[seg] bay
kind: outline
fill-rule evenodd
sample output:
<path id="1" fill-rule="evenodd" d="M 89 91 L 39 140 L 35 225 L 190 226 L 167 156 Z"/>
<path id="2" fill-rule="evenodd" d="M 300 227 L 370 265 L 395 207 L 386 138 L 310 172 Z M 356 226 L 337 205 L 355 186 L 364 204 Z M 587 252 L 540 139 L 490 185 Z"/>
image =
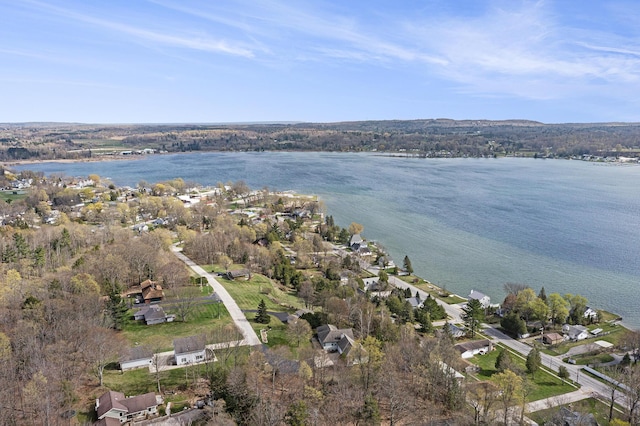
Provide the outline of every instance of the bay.
<path id="1" fill-rule="evenodd" d="M 640 166 L 618 166 L 567 160 L 501 159 L 426 159 L 391 157 L 372 154 L 266 152 L 262 153 L 199 153 L 154 155 L 135 160 L 76 163 L 43 163 L 24 165 L 14 168 L 85 177 L 92 173 L 112 179 L 117 185 L 134 185 L 143 180 L 152 183 L 177 177 L 204 185 L 243 180 L 251 187 L 319 194 L 338 224 L 345 226 L 354 221 L 365 225 L 364 236 L 384 245 L 398 264 L 408 255 L 417 274 L 464 297 L 473 289 L 481 290 L 498 303 L 504 297 L 503 286 L 506 282 L 526 283 L 537 291 L 544 286 L 547 293 L 581 293 L 596 307 L 620 314 L 628 326 L 640 329 L 640 247 Z"/>

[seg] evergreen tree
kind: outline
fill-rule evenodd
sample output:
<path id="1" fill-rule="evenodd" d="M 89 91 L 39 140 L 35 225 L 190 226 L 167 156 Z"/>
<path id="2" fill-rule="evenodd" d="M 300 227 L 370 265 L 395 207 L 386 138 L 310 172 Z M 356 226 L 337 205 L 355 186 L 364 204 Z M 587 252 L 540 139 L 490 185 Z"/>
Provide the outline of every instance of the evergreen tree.
<path id="1" fill-rule="evenodd" d="M 406 272 L 410 274 L 414 273 L 413 272 L 413 270 L 411 262 L 408 256 L 405 256 L 404 259 L 403 265 Z"/>
<path id="2" fill-rule="evenodd" d="M 470 299 L 463 309 L 462 318 L 466 326 L 471 333 L 471 338 L 475 337 L 475 334 L 484 318 L 484 310 L 479 300 L 475 299 Z"/>
<path id="3" fill-rule="evenodd" d="M 499 372 L 503 372 L 506 370 L 511 370 L 513 366 L 513 362 L 510 354 L 507 349 L 502 349 L 496 358 L 495 367 Z"/>
<path id="4" fill-rule="evenodd" d="M 117 330 L 122 330 L 123 327 L 126 320 L 128 309 L 126 305 L 119 292 L 119 288 L 115 288 L 110 292 L 106 307 L 106 311 L 111 321 L 111 327 Z"/>
<path id="5" fill-rule="evenodd" d="M 527 372 L 531 374 L 533 378 L 536 372 L 540 369 L 541 363 L 541 356 L 539 351 L 537 348 L 533 348 L 527 356 L 526 361 L 526 366 Z"/>
<path id="6" fill-rule="evenodd" d="M 565 366 L 561 365 L 559 368 L 558 373 L 558 377 L 565 380 L 569 378 L 569 372 L 567 368 Z"/>
<path id="7" fill-rule="evenodd" d="M 262 324 L 267 324 L 269 323 L 271 318 L 267 312 L 267 308 L 263 298 L 258 306 L 258 308 L 257 313 L 255 317 L 255 321 Z"/>
<path id="8" fill-rule="evenodd" d="M 538 295 L 539 300 L 540 299 L 546 303 L 547 302 L 547 298 L 544 286 L 542 286 L 540 291 Z"/>
<path id="9" fill-rule="evenodd" d="M 359 416 L 362 421 L 363 425 L 379 425 L 381 422 L 381 418 L 380 414 L 377 400 L 370 394 L 365 397 L 364 404 L 360 411 Z"/>
<path id="10" fill-rule="evenodd" d="M 285 415 L 285 424 L 292 426 L 303 426 L 308 424 L 308 418 L 309 416 L 307 407 L 305 401 L 299 401 L 292 404 L 287 411 Z"/>
<path id="11" fill-rule="evenodd" d="M 522 334 L 526 333 L 526 323 L 520 318 L 516 312 L 510 312 L 501 319 L 501 327 L 508 333 L 514 336 L 522 335 Z"/>

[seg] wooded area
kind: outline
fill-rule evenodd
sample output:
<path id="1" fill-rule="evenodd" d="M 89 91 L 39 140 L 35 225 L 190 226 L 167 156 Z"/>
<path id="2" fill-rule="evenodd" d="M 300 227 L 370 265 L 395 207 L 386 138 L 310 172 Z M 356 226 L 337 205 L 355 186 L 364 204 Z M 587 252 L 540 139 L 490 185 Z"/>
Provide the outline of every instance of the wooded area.
<path id="1" fill-rule="evenodd" d="M 0 160 L 86 158 L 130 150 L 152 149 L 169 152 L 202 151 L 271 151 L 284 150 L 362 152 L 385 152 L 426 157 L 536 156 L 547 158 L 565 158 L 585 155 L 603 157 L 637 157 L 640 152 L 640 123 L 547 124 L 523 120 L 506 120 L 502 121 L 429 119 L 405 121 L 374 121 L 330 123 L 195 125 L 94 125 L 55 123 L 0 124 Z"/>

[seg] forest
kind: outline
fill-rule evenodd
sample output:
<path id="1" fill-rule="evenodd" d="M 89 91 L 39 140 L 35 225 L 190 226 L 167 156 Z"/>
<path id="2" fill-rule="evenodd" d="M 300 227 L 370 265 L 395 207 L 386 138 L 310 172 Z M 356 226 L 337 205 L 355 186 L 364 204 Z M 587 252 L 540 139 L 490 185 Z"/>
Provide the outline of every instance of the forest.
<path id="1" fill-rule="evenodd" d="M 502 121 L 430 119 L 426 120 L 397 120 L 330 123 L 251 124 L 201 125 L 192 124 L 172 125 L 97 125 L 58 123 L 24 123 L 0 124 L 0 161 L 35 159 L 39 160 L 88 158 L 134 150 L 151 149 L 166 152 L 209 151 L 325 151 L 348 152 L 382 152 L 423 157 L 476 157 L 527 156 L 545 158 L 566 158 L 588 156 L 637 158 L 640 151 L 640 124 L 634 123 L 548 124 L 523 120 L 506 120 Z"/>

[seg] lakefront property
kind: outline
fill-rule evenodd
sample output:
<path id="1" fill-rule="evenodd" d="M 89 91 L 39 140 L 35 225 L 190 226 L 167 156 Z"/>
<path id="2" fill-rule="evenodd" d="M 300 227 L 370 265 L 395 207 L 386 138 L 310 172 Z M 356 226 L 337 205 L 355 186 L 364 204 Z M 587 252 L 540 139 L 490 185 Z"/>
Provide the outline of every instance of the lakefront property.
<path id="1" fill-rule="evenodd" d="M 117 187 L 93 175 L 77 193 L 42 178 L 31 185 L 55 188 L 49 208 L 56 207 L 58 222 L 42 223 L 51 211 L 29 215 L 26 201 L 5 218 L 13 224 L 3 237 L 2 253 L 7 265 L 2 296 L 4 307 L 23 320 L 6 329 L 8 341 L 16 341 L 25 321 L 44 326 L 43 312 L 51 312 L 60 326 L 47 345 L 73 337 L 91 350 L 64 346 L 79 360 L 59 370 L 51 364 L 46 376 L 30 363 L 34 393 L 62 383 L 63 376 L 71 372 L 92 384 L 86 395 L 54 403 L 59 416 L 78 415 L 96 424 L 126 423 L 184 413 L 206 422 L 218 415 L 241 423 L 248 417 L 265 415 L 264 403 L 278 408 L 283 423 L 295 416 L 308 421 L 318 407 L 318 424 L 356 422 L 365 415 L 417 424 L 431 417 L 448 423 L 472 421 L 470 406 L 485 423 L 499 422 L 504 412 L 514 419 L 535 412 L 523 403 L 555 407 L 552 398 L 582 390 L 579 395 L 606 394 L 609 385 L 579 381 L 581 360 L 598 369 L 599 363 L 633 369 L 620 354 L 635 356 L 633 335 L 615 321 L 615 316 L 593 309 L 584 297 L 512 285 L 498 307 L 479 287 L 463 299 L 413 274 L 412 259 L 395 262 L 381 244 L 366 240 L 364 226 L 355 222 L 343 229 L 315 197 L 282 192 L 255 191 L 240 183 L 214 189 L 189 187 L 181 180 L 144 185 L 137 189 Z M 479 407 L 478 382 L 495 392 L 506 392 L 506 384 L 515 384 L 512 397 L 499 405 Z M 400 395 L 409 404 L 399 411 L 389 409 L 391 401 Z M 16 415 L 17 423 L 27 423 L 42 416 L 35 411 L 30 415 Z M 28 359 L 11 347 L 10 362 L 24 362 Z M 542 362 L 529 361 L 529 350 L 540 354 Z M 18 405 L 18 399 L 2 390 L 4 399 Z M 359 395 L 345 400 L 339 389 Z M 590 349 L 594 340 L 610 343 Z M 38 346 L 32 347 L 29 356 L 38 355 Z M 635 416 L 629 409 L 618 416 Z M 573 363 L 563 361 L 569 351 Z M 24 392 L 13 383 L 13 392 Z"/>

